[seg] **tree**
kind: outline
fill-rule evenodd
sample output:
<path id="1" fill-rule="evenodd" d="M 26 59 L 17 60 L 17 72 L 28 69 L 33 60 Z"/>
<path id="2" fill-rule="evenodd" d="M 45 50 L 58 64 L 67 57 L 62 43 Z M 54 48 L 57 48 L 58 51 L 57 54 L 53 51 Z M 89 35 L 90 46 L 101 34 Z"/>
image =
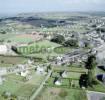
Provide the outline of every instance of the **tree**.
<path id="1" fill-rule="evenodd" d="M 85 48 L 89 48 L 90 46 L 91 45 L 87 42 L 84 42 Z"/>
<path id="2" fill-rule="evenodd" d="M 56 42 L 57 43 L 62 44 L 65 40 L 64 36 L 60 35 L 58 35 L 54 36 L 51 40 L 52 42 Z"/>
<path id="3" fill-rule="evenodd" d="M 95 55 L 90 55 L 87 60 L 85 68 L 86 66 L 87 69 L 91 69 L 90 70 L 95 68 L 97 63 L 96 64 L 96 59 Z"/>
<path id="4" fill-rule="evenodd" d="M 88 86 L 88 75 L 86 74 L 82 74 L 80 77 L 79 82 L 80 88 L 84 87 L 87 88 Z"/>
<path id="5" fill-rule="evenodd" d="M 88 85 L 92 87 L 93 82 L 94 78 L 94 75 L 92 70 L 88 70 Z"/>
<path id="6" fill-rule="evenodd" d="M 101 32 L 105 32 L 105 28 L 97 28 L 96 30 L 98 33 Z"/>
<path id="7" fill-rule="evenodd" d="M 47 71 L 48 73 L 50 69 L 51 71 L 51 65 L 48 65 L 47 67 Z"/>
<path id="8" fill-rule="evenodd" d="M 67 40 L 64 44 L 64 46 L 69 47 L 78 47 L 78 41 L 77 40 L 71 39 L 72 40 Z"/>
<path id="9" fill-rule="evenodd" d="M 86 65 L 87 70 L 88 68 L 88 78 L 87 83 L 88 81 L 88 86 L 91 86 L 92 87 L 94 83 L 95 77 L 95 70 L 96 66 L 97 62 L 96 64 L 96 59 L 95 55 L 90 55 L 87 60 Z"/>

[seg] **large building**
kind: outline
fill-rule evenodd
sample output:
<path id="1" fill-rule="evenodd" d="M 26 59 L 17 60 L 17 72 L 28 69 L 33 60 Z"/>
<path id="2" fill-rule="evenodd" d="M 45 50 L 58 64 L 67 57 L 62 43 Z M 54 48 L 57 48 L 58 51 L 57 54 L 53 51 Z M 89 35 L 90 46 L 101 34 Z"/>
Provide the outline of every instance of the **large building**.
<path id="1" fill-rule="evenodd" d="M 6 54 L 8 51 L 8 47 L 5 45 L 0 45 L 0 54 Z"/>

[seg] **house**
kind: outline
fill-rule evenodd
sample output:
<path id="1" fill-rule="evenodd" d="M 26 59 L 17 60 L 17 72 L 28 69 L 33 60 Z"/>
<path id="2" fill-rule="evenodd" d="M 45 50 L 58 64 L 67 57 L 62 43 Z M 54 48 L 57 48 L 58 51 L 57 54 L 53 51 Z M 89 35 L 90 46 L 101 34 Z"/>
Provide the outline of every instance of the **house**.
<path id="1" fill-rule="evenodd" d="M 18 64 L 17 67 L 22 70 L 25 70 L 26 69 L 26 65 Z"/>
<path id="2" fill-rule="evenodd" d="M 54 83 L 54 84 L 59 86 L 62 85 L 62 82 L 60 78 L 55 78 Z"/>
<path id="3" fill-rule="evenodd" d="M 44 74 L 45 72 L 44 68 L 43 67 L 39 67 L 38 65 L 37 69 L 36 69 L 38 74 Z"/>
<path id="4" fill-rule="evenodd" d="M 61 75 L 63 78 L 67 78 L 67 71 L 63 71 Z"/>
<path id="5" fill-rule="evenodd" d="M 29 73 L 29 71 L 27 70 L 22 71 L 21 74 L 20 72 L 21 76 L 26 77 Z"/>
<path id="6" fill-rule="evenodd" d="M 0 68 L 0 76 L 3 75 L 7 74 L 7 70 L 4 68 Z"/>
<path id="7" fill-rule="evenodd" d="M 0 85 L 4 84 L 3 83 L 3 80 L 1 76 L 0 77 Z"/>
<path id="8" fill-rule="evenodd" d="M 29 58 L 28 63 L 29 65 L 33 64 L 34 61 L 30 59 Z"/>
<path id="9" fill-rule="evenodd" d="M 0 85 L 2 85 L 5 80 L 5 78 L 1 76 L 0 77 Z"/>
<path id="10" fill-rule="evenodd" d="M 59 55 L 57 58 L 58 61 L 61 61 L 62 59 L 61 55 L 60 57 Z"/>
<path id="11" fill-rule="evenodd" d="M 103 83 L 105 83 L 105 75 L 104 73 L 102 79 Z"/>
<path id="12" fill-rule="evenodd" d="M 5 45 L 0 45 L 0 54 L 6 54 L 8 51 L 8 47 Z"/>

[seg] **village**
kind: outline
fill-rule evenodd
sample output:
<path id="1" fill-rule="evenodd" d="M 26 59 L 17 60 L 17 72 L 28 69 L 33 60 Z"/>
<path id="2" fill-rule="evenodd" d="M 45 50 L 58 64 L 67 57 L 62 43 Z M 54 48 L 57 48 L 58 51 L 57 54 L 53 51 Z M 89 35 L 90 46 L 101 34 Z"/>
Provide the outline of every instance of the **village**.
<path id="1" fill-rule="evenodd" d="M 0 22 L 1 25 L 0 30 L 0 100 L 57 100 L 56 98 L 60 98 L 58 100 L 72 100 L 70 96 L 71 91 L 76 96 L 71 97 L 75 100 L 92 100 L 88 98 L 95 93 L 100 92 L 98 95 L 105 93 L 105 54 L 105 17 L 89 16 L 78 15 L 81 17 L 75 16 L 71 16 L 70 19 L 60 19 L 56 21 L 50 20 L 49 21 L 52 26 L 48 25 L 48 26 L 43 24 L 36 26 L 32 25 L 23 25 L 23 23 L 18 21 L 23 21 L 24 18 L 16 17 L 15 22 L 13 18 L 8 18 Z M 97 64 L 94 69 L 94 76 L 95 80 L 92 87 L 86 85 L 87 80 L 80 77 L 84 77 L 81 75 L 89 75 L 89 70 L 93 71 L 93 69 L 86 68 L 86 63 L 90 57 L 95 55 Z M 29 17 L 24 20 L 30 20 L 34 21 L 36 19 L 33 17 Z M 105 97 L 105 94 L 99 97 L 101 98 Z M 2 26 L 5 21 L 6 25 Z M 80 98 L 82 94 L 83 99 Z"/>

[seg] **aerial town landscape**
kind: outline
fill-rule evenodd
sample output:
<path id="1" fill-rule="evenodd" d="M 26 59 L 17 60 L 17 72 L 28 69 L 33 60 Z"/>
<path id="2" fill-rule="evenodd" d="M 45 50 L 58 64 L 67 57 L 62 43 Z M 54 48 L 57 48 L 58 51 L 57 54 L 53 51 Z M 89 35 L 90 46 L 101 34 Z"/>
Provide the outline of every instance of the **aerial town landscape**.
<path id="1" fill-rule="evenodd" d="M 9 15 L 5 15 L 1 14 L 0 17 L 0 100 L 105 100 L 105 12 L 75 12 L 58 12 L 35 12 L 18 13 Z"/>

